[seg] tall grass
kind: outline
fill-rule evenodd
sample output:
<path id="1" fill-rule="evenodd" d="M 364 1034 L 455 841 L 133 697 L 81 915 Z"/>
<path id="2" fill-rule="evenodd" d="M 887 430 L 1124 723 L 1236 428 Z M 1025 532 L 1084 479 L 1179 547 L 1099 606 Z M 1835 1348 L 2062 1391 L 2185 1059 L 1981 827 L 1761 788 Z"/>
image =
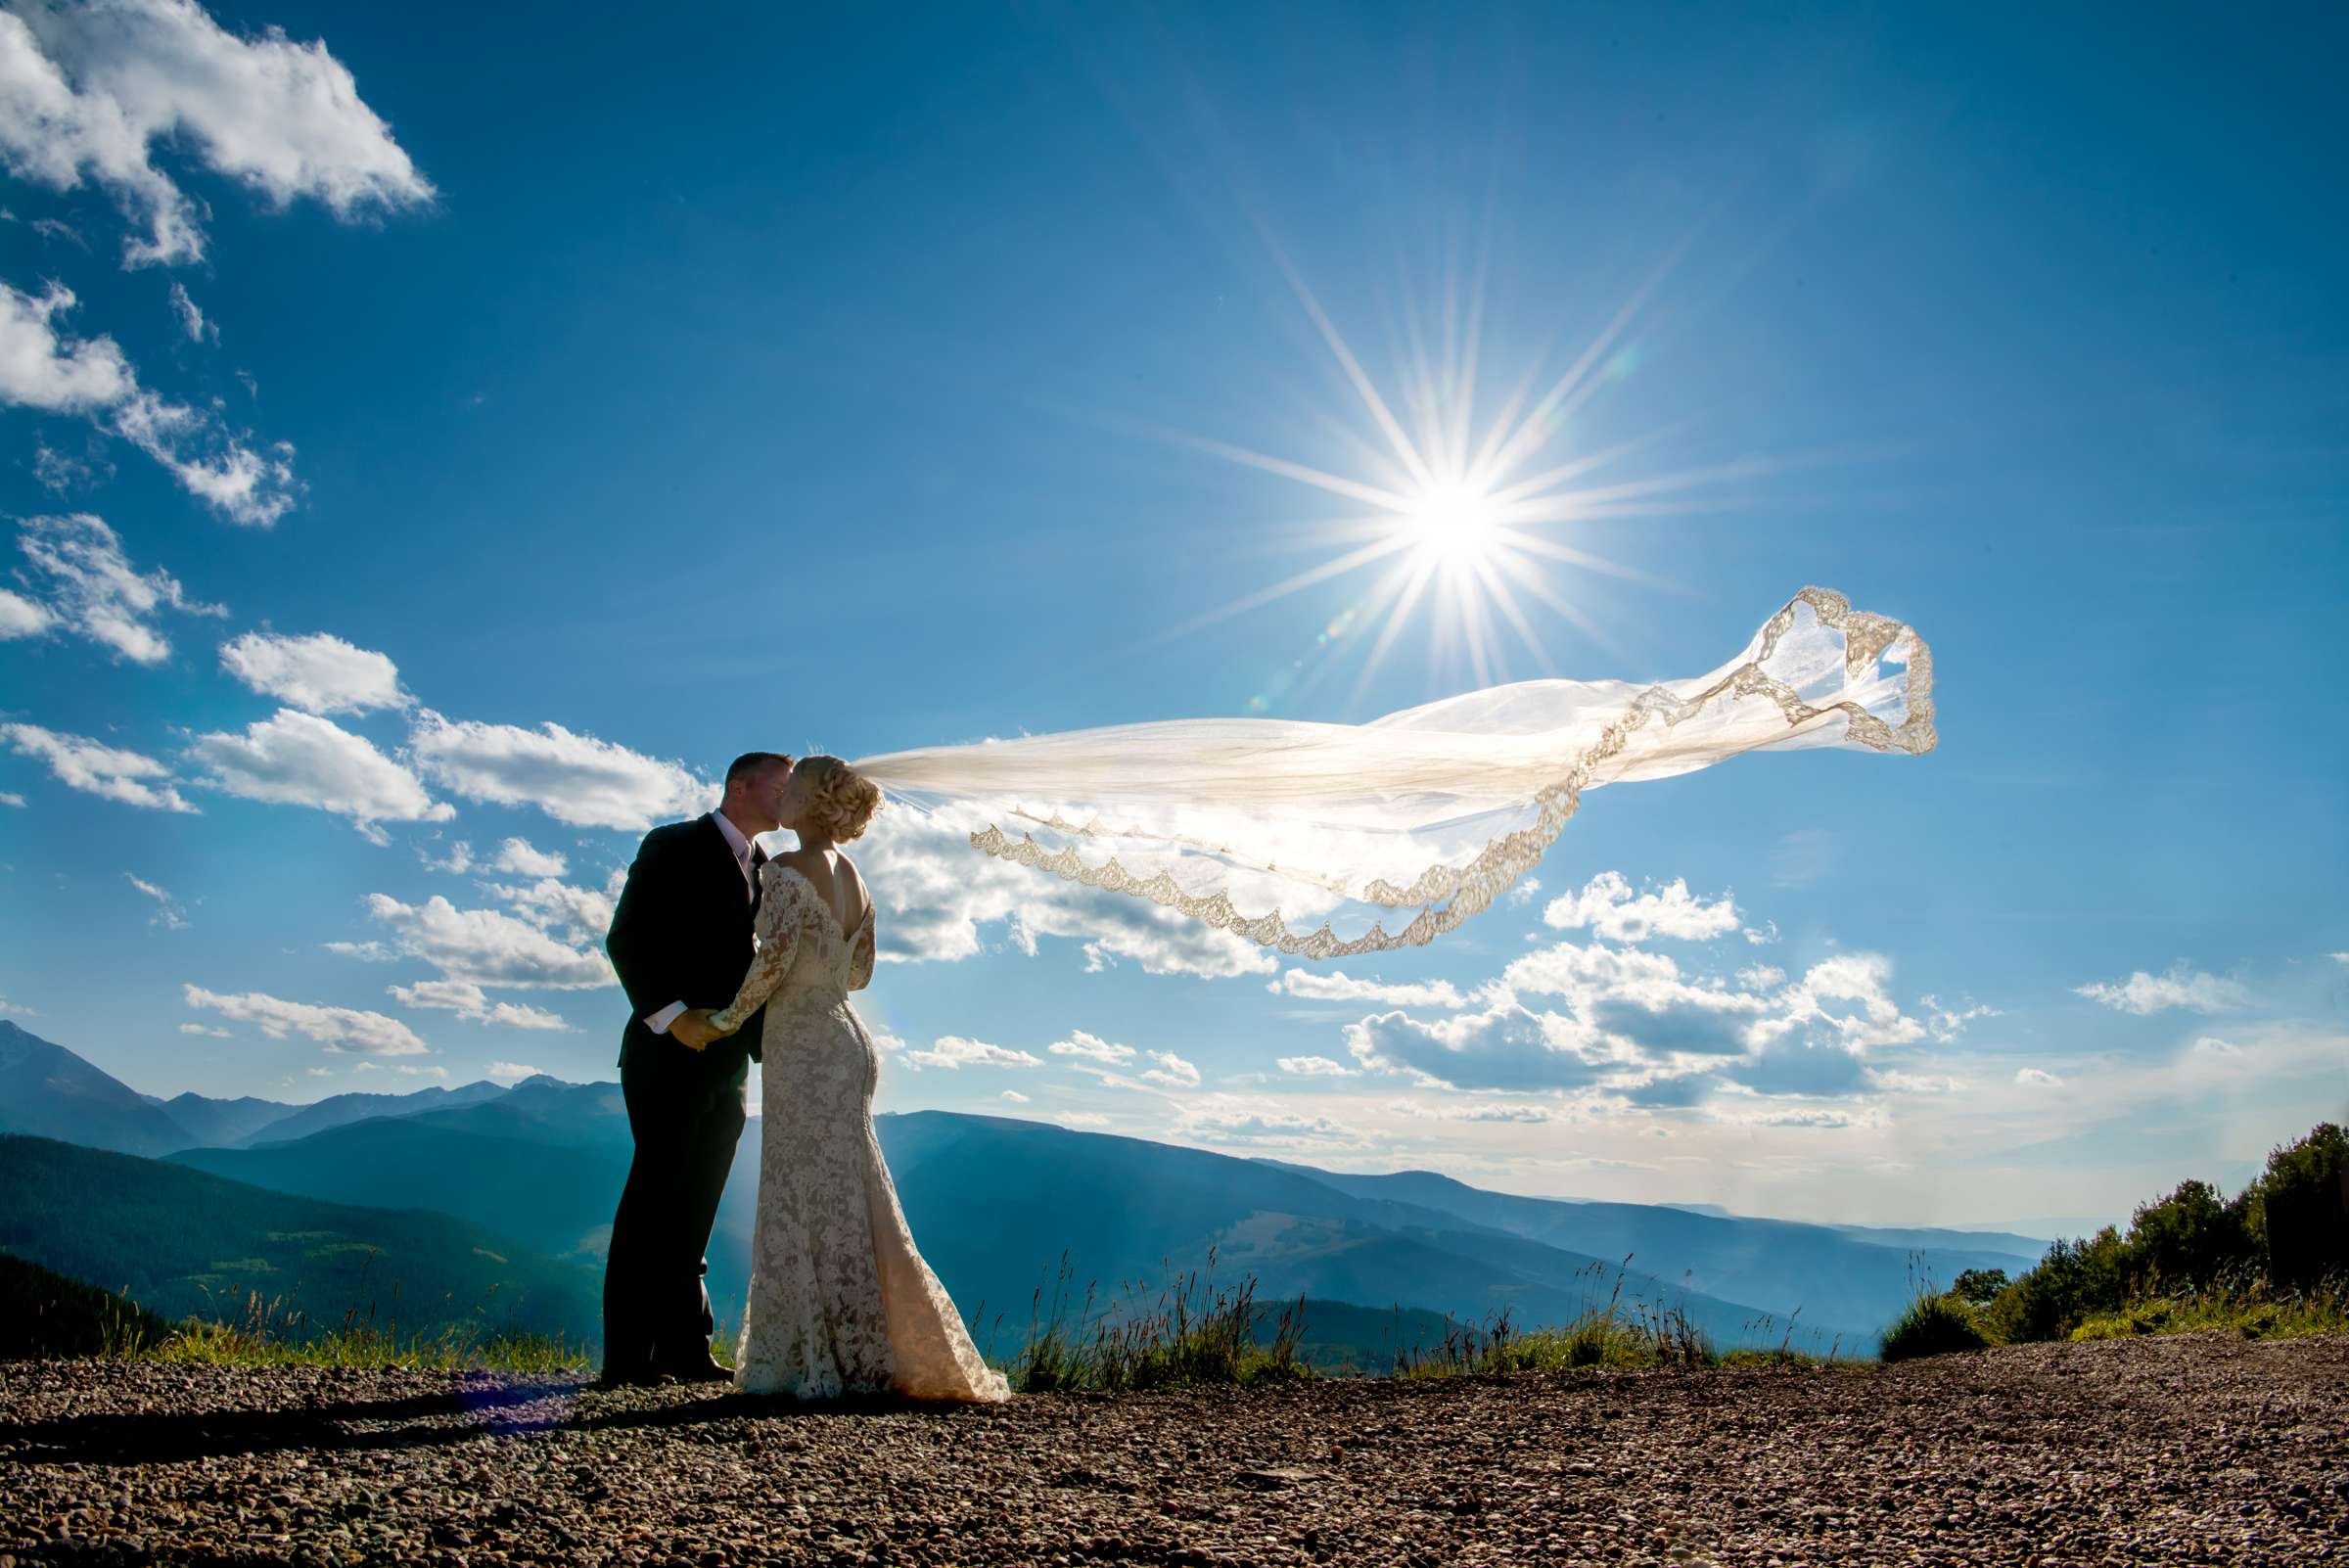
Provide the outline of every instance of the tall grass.
<path id="1" fill-rule="evenodd" d="M 1096 1281 L 1080 1290 L 1065 1255 L 1054 1278 L 1035 1293 L 1023 1345 L 1003 1368 L 1017 1392 L 1116 1391 L 1220 1384 L 1248 1386 L 1322 1375 L 1298 1355 L 1308 1330 L 1305 1299 L 1273 1308 L 1258 1304 L 1254 1277 L 1227 1287 L 1214 1284 L 1215 1252 L 1205 1270 L 1176 1273 L 1146 1310 L 1127 1310 L 1121 1303 L 1139 1293 L 1105 1300 Z M 1722 1354 L 1678 1304 L 1624 1300 L 1625 1271 L 1595 1264 L 1589 1268 L 1590 1300 L 1570 1323 L 1524 1330 L 1505 1308 L 1481 1323 L 1451 1319 L 1436 1343 L 1395 1343 L 1386 1364 L 1370 1370 L 1412 1379 L 1583 1368 L 1648 1369 L 1727 1364 L 1819 1365 L 1819 1359 L 1792 1351 L 1793 1319 L 1777 1349 Z"/>
<path id="2" fill-rule="evenodd" d="M 1677 1304 L 1623 1303 L 1625 1273 L 1619 1267 L 1604 1302 L 1591 1300 L 1571 1323 L 1522 1331 L 1505 1308 L 1480 1325 L 1454 1324 L 1437 1345 L 1399 1352 L 1394 1373 L 1401 1377 L 1417 1378 L 1590 1368 L 1706 1367 L 1721 1364 L 1722 1358 L 1704 1333 Z M 1604 1265 L 1591 1265 L 1585 1270 L 1594 1283 L 1605 1276 Z"/>
<path id="3" fill-rule="evenodd" d="M 587 1346 L 564 1337 L 490 1326 L 482 1320 L 444 1321 L 435 1328 L 401 1328 L 394 1314 L 379 1324 L 376 1304 L 346 1312 L 339 1324 L 318 1330 L 287 1297 L 266 1298 L 255 1292 L 223 1302 L 224 1314 L 210 1317 L 195 1316 L 167 1325 L 119 1293 L 109 1293 L 91 1320 L 95 1336 L 84 1352 L 105 1359 L 232 1366 L 323 1366 L 365 1369 L 487 1370 L 532 1375 L 557 1375 L 586 1370 L 594 1363 Z"/>
<path id="4" fill-rule="evenodd" d="M 1296 1380 L 1315 1375 L 1297 1354 L 1304 1328 L 1303 1300 L 1273 1312 L 1257 1304 L 1254 1275 L 1231 1287 L 1215 1284 L 1216 1250 L 1211 1249 L 1206 1269 L 1173 1273 L 1148 1312 L 1127 1313 L 1103 1309 L 1096 1284 L 1088 1284 L 1080 1303 L 1074 1293 L 1074 1271 L 1065 1253 L 1053 1281 L 1032 1297 L 1030 1323 L 1021 1350 L 1005 1370 L 1015 1392 L 1031 1393 L 1087 1390 L 1118 1392 L 1207 1385 L 1252 1386 Z"/>
<path id="5" fill-rule="evenodd" d="M 2349 1273 L 2334 1273 L 2304 1287 L 2277 1289 L 2263 1272 L 2227 1273 L 2206 1285 L 2188 1284 L 2171 1290 L 2153 1289 L 2114 1311 L 2092 1313 L 2068 1336 L 2075 1342 L 2149 1335 L 2228 1330 L 2247 1339 L 2288 1338 L 2320 1333 L 2349 1333 Z"/>

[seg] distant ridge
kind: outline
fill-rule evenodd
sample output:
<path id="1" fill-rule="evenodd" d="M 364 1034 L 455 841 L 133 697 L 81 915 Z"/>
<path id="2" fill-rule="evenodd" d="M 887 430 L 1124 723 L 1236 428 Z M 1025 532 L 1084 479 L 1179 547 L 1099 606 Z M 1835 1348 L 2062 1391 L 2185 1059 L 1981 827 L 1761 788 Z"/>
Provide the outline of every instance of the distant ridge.
<path id="1" fill-rule="evenodd" d="M 0 1020 L 0 1132 L 20 1132 L 62 1138 L 88 1146 L 149 1156 L 161 1155 L 189 1144 L 187 1132 L 167 1112 L 72 1052 L 29 1033 L 11 1021 Z"/>
<path id="2" fill-rule="evenodd" d="M 306 1104 L 292 1104 L 249 1096 L 223 1100 L 188 1091 L 167 1100 L 134 1090 L 75 1053 L 0 1019 L 0 1132 L 19 1132 L 153 1157 L 198 1147 L 241 1147 L 259 1141 L 297 1138 L 355 1121 L 475 1104 L 509 1092 L 488 1080 L 453 1088 L 431 1086 L 405 1093 L 352 1091 Z M 524 1084 L 561 1084 L 547 1075 L 536 1075 Z"/>

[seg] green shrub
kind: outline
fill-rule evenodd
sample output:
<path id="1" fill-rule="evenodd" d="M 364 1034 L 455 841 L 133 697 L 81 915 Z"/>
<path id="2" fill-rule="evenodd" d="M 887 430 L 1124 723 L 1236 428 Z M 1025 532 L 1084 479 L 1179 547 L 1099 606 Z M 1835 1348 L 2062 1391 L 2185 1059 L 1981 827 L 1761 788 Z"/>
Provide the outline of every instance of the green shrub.
<path id="1" fill-rule="evenodd" d="M 1990 1343 L 1966 1303 L 1953 1294 L 1919 1294 L 1883 1334 L 1879 1356 L 1887 1363 L 1910 1359 L 1984 1349 Z"/>
<path id="2" fill-rule="evenodd" d="M 1950 1293 L 1969 1305 L 1977 1307 L 1987 1306 L 2011 1283 L 2006 1270 L 2000 1268 L 1962 1270 L 1958 1276 Z"/>
<path id="3" fill-rule="evenodd" d="M 2246 1236 L 2261 1256 L 2271 1278 L 2282 1288 L 2305 1287 L 2349 1269 L 2349 1137 L 2339 1126 L 2321 1123 L 2306 1138 L 2272 1150 L 2264 1176 L 2246 1195 Z"/>

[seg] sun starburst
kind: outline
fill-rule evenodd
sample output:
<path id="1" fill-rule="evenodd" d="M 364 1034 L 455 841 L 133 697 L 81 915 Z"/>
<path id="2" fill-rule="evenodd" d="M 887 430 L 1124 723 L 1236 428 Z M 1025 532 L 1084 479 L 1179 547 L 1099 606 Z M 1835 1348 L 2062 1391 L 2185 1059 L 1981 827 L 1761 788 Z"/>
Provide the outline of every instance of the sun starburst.
<path id="1" fill-rule="evenodd" d="M 1338 473 L 1281 456 L 1193 435 L 1174 438 L 1211 454 L 1314 488 L 1368 510 L 1306 527 L 1299 539 L 1342 546 L 1331 558 L 1196 618 L 1178 631 L 1227 619 L 1332 579 L 1367 573 L 1363 591 L 1314 639 L 1320 649 L 1368 641 L 1354 689 L 1358 698 L 1422 610 L 1431 622 L 1429 665 L 1457 659 L 1481 684 L 1509 676 L 1511 651 L 1527 655 L 1539 671 L 1554 669 L 1541 626 L 1561 621 L 1603 644 L 1607 639 L 1559 579 L 1592 572 L 1662 586 L 1636 571 L 1567 541 L 1577 526 L 1683 508 L 1692 489 L 1752 473 L 1752 465 L 1599 482 L 1645 440 L 1580 452 L 1568 450 L 1571 419 L 1603 385 L 1635 361 L 1624 342 L 1657 281 L 1639 288 L 1554 381 L 1526 374 L 1480 419 L 1478 381 L 1483 318 L 1482 285 L 1469 288 L 1465 311 L 1453 308 L 1461 291 L 1448 285 L 1434 351 L 1412 316 L 1393 397 L 1371 376 L 1300 274 L 1275 250 L 1275 259 L 1355 396 L 1361 473 Z"/>

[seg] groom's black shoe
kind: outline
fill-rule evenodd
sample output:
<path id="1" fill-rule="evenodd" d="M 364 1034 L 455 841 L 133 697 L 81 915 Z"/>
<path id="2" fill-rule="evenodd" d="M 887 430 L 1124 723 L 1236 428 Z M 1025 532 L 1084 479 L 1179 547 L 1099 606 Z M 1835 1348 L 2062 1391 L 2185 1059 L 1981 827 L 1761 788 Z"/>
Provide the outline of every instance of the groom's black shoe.
<path id="1" fill-rule="evenodd" d="M 656 1386 L 663 1381 L 662 1375 L 647 1365 L 614 1367 L 607 1364 L 592 1386 L 602 1390 Z"/>
<path id="2" fill-rule="evenodd" d="M 682 1383 L 731 1382 L 732 1374 L 705 1352 L 697 1359 L 663 1364 L 661 1370 Z"/>

